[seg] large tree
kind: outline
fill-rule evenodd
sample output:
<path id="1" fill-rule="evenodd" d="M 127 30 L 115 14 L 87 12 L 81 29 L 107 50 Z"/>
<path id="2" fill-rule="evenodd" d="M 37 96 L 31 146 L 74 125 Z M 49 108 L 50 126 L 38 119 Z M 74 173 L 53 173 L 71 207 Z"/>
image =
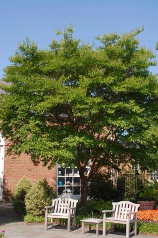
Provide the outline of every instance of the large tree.
<path id="1" fill-rule="evenodd" d="M 80 41 L 73 38 L 73 27 L 68 27 L 64 32 L 60 32 L 62 37 L 59 41 L 53 40 L 47 50 L 40 50 L 35 43 L 31 42 L 27 39 L 23 43 L 19 44 L 18 49 L 13 57 L 9 58 L 12 64 L 5 69 L 4 83 L 0 86 L 5 92 L 1 95 L 0 116 L 1 123 L 0 128 L 4 137 L 10 140 L 10 145 L 9 152 L 19 154 L 23 151 L 25 153 L 31 155 L 32 160 L 39 159 L 46 166 L 51 169 L 51 167 L 58 163 L 64 166 L 76 166 L 79 170 L 81 181 L 81 200 L 83 205 L 87 197 L 87 183 L 91 179 L 93 172 L 103 166 L 109 168 L 119 169 L 120 163 L 131 163 L 135 164 L 139 163 L 142 169 L 153 168 L 158 165 L 157 150 L 158 129 L 157 124 L 158 100 L 158 78 L 150 72 L 149 66 L 156 65 L 152 51 L 140 46 L 137 36 L 142 30 L 137 30 L 128 34 L 111 34 L 97 37 L 98 42 L 97 47 L 93 44 L 81 44 Z M 88 176 L 85 172 L 86 165 L 90 167 Z"/>

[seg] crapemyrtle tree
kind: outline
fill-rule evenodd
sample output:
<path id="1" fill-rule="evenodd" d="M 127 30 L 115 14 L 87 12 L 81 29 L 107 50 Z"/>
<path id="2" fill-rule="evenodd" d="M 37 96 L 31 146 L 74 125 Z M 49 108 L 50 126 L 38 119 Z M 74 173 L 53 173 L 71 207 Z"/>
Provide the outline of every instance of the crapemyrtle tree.
<path id="1" fill-rule="evenodd" d="M 143 29 L 121 35 L 117 34 L 102 35 L 98 40 L 97 46 L 93 44 L 81 44 L 79 40 L 74 39 L 72 25 L 62 32 L 58 32 L 61 36 L 60 40 L 52 40 L 47 50 L 40 50 L 34 42 L 30 42 L 28 38 L 23 42 L 19 44 L 18 49 L 10 59 L 11 64 L 4 69 L 5 74 L 0 88 L 5 92 L 1 94 L 0 107 L 0 129 L 4 137 L 10 141 L 9 153 L 21 154 L 22 151 L 31 156 L 31 160 L 38 159 L 50 169 L 57 163 L 63 166 L 76 166 L 79 170 L 81 181 L 81 203 L 85 204 L 87 197 L 87 185 L 94 171 L 102 167 L 118 169 L 121 163 L 139 163 L 142 169 L 154 168 L 158 165 L 157 152 L 158 126 L 157 128 L 158 83 L 157 76 L 151 73 L 149 67 L 156 64 L 152 51 L 140 46 L 137 36 Z M 85 167 L 89 165 L 89 174 L 85 173 Z"/>

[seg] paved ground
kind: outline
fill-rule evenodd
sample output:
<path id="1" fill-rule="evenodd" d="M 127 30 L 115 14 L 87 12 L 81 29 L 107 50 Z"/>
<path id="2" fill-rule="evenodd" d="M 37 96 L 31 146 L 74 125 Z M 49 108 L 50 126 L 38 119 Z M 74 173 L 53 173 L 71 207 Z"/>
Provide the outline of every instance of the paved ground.
<path id="1" fill-rule="evenodd" d="M 95 229 L 90 232 L 88 232 L 88 228 L 84 230 L 86 231 L 84 235 L 82 235 L 81 228 L 70 231 L 72 232 L 67 232 L 66 227 L 57 227 L 50 229 L 46 231 L 44 229 L 44 224 L 31 225 L 27 225 L 22 222 L 19 217 L 14 210 L 12 204 L 5 204 L 1 202 L 0 203 L 0 231 L 5 230 L 5 238 L 57 238 L 97 238 L 96 234 L 95 233 Z M 114 234 L 109 234 L 105 237 L 108 238 L 126 238 L 125 233 L 121 234 L 122 233 L 116 233 Z M 158 236 L 144 235 L 140 234 L 136 237 L 139 238 L 154 238 L 158 237 Z M 102 237 L 102 233 L 100 230 L 100 237 Z"/>

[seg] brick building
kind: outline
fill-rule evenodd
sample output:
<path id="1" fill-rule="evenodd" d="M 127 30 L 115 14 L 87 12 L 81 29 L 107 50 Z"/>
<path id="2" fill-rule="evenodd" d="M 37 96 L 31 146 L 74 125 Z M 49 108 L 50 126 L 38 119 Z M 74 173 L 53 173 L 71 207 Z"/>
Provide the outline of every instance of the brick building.
<path id="1" fill-rule="evenodd" d="M 9 145 L 0 135 L 0 201 L 2 200 L 7 201 L 11 199 L 14 189 L 19 180 L 23 177 L 27 177 L 33 182 L 44 179 L 46 178 L 48 182 L 52 187 L 56 188 L 56 166 L 52 169 L 50 170 L 49 171 L 47 167 L 43 167 L 41 163 L 33 163 L 30 158 L 30 157 L 24 154 L 22 154 L 19 156 L 7 155 L 6 152 Z"/>

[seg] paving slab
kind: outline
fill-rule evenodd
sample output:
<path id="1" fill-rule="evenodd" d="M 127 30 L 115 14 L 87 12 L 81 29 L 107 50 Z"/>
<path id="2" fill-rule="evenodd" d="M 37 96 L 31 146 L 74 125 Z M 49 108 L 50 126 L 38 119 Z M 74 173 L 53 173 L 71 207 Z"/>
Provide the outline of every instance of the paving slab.
<path id="1" fill-rule="evenodd" d="M 46 231 L 44 229 L 44 224 L 38 224 L 28 225 L 21 221 L 19 217 L 16 213 L 12 205 L 13 204 L 5 204 L 1 202 L 0 203 L 0 231 L 4 230 L 5 234 L 4 238 L 57 238 L 102 238 L 102 231 L 99 231 L 99 236 L 96 235 L 96 231 L 94 228 L 90 233 L 88 225 L 85 229 L 85 232 L 82 236 L 82 230 L 81 228 L 77 228 L 73 230 L 70 232 L 68 232 L 66 227 L 57 226 L 50 229 Z M 119 232 L 112 234 L 110 233 L 106 235 L 106 238 L 126 238 L 126 237 L 125 233 L 117 233 Z M 139 234 L 135 237 L 140 238 L 158 238 L 158 236 L 147 235 L 141 234 Z"/>

